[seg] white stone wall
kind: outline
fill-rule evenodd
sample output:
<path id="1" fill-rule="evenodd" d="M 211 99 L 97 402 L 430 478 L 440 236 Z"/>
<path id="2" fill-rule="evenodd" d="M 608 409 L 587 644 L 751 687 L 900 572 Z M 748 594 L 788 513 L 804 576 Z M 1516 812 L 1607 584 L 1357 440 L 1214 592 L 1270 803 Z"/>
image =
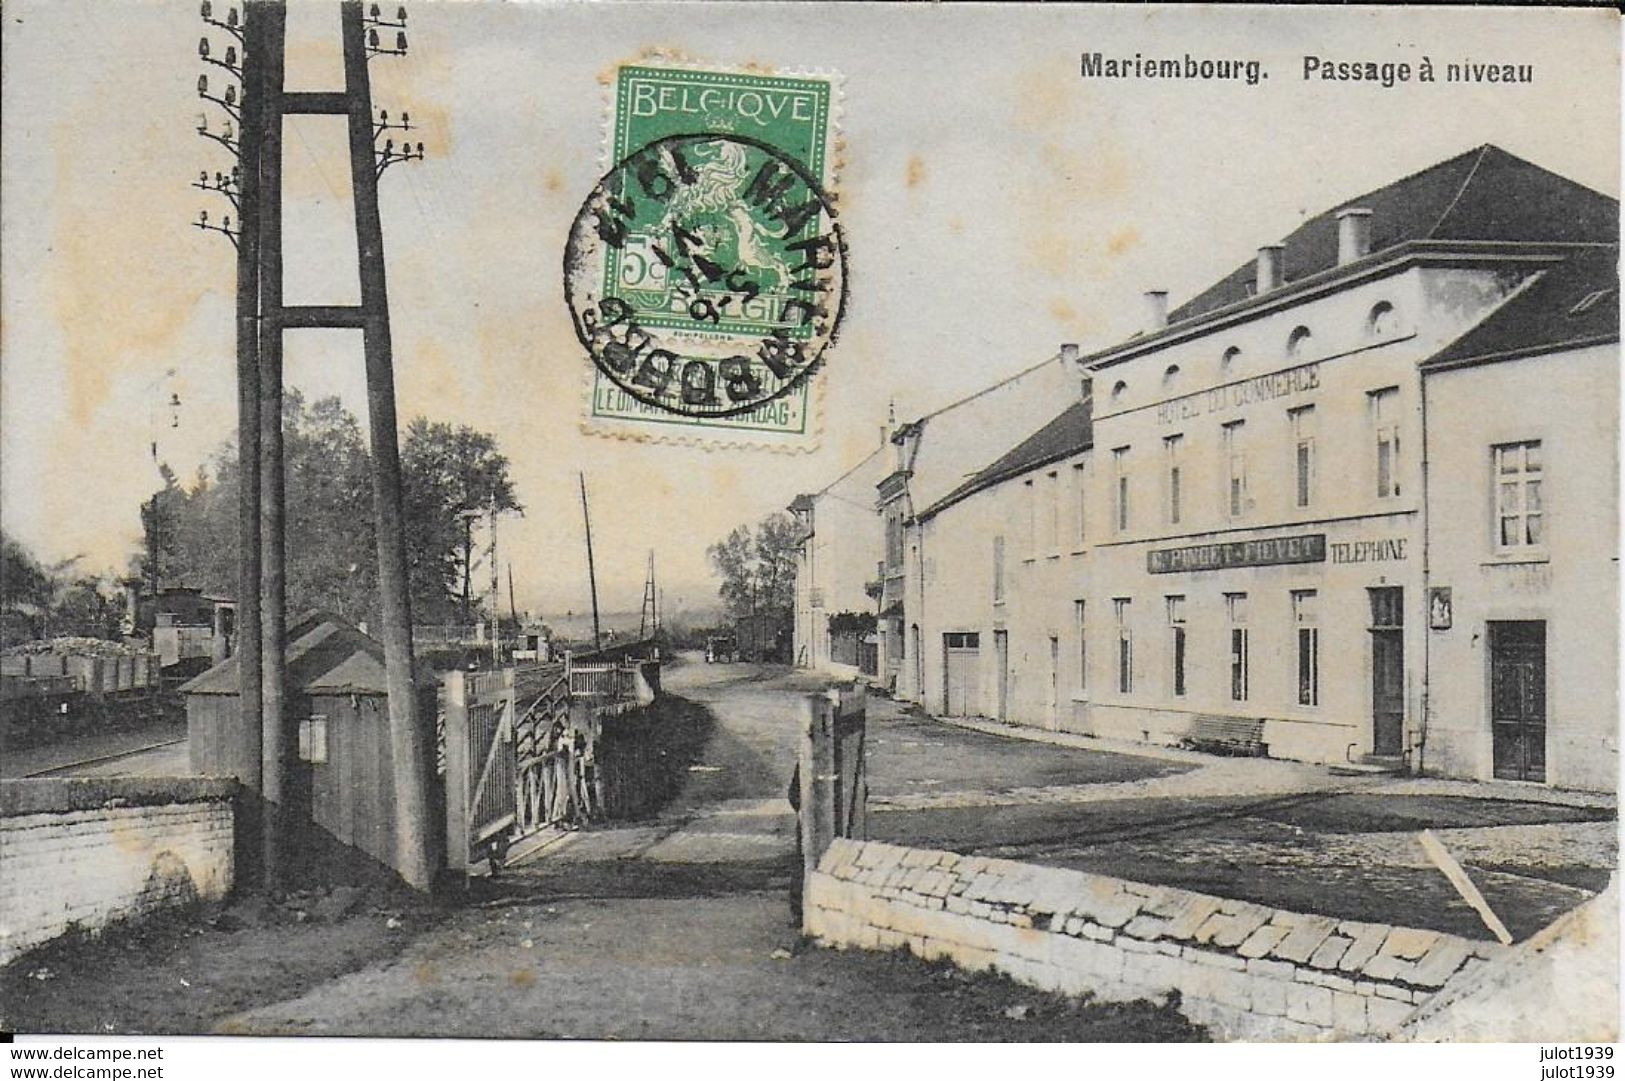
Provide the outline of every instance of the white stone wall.
<path id="1" fill-rule="evenodd" d="M 225 898 L 233 882 L 234 817 L 232 800 L 221 784 L 210 782 L 164 782 L 176 790 L 166 796 L 151 782 L 129 781 L 127 794 L 119 795 L 121 778 L 86 786 L 57 781 L 6 781 L 4 814 L 0 818 L 0 964 L 73 928 L 95 933 L 114 921 L 137 917 L 165 907 Z"/>
<path id="2" fill-rule="evenodd" d="M 1346 1039 L 1392 1035 L 1421 1003 L 1505 953 L 1504 947 L 1436 932 L 1296 913 L 1172 888 L 1145 885 L 1083 872 L 880 843 L 837 840 L 808 879 L 804 909 L 807 931 L 828 945 L 874 949 L 906 948 L 925 959 L 948 959 L 972 969 L 996 969 L 1032 986 L 1116 1002 L 1179 992 L 1185 1014 L 1224 1039 Z"/>

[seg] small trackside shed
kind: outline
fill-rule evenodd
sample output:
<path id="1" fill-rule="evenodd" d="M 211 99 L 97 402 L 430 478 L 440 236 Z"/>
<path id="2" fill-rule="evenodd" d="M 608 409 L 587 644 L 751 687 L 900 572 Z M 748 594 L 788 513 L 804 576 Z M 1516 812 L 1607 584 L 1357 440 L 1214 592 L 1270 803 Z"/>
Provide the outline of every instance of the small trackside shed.
<path id="1" fill-rule="evenodd" d="M 342 619 L 325 612 L 311 612 L 290 623 L 287 638 L 286 719 L 298 736 L 298 764 L 289 780 L 289 811 L 317 829 L 307 830 L 298 860 L 325 879 L 351 877 L 343 865 L 347 857 L 366 856 L 353 862 L 394 867 L 396 841 L 392 751 L 382 644 Z M 245 739 L 242 727 L 236 657 L 231 657 L 184 685 L 191 767 L 199 775 L 243 777 Z M 433 685 L 420 686 L 420 716 L 434 717 L 435 704 Z"/>

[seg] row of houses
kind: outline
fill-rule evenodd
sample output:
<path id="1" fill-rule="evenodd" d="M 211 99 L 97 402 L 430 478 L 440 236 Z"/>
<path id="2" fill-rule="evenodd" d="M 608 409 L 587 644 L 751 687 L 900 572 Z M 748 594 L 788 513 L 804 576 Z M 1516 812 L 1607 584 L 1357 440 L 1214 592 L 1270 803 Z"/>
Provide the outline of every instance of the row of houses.
<path id="1" fill-rule="evenodd" d="M 1316 215 L 1205 291 L 1170 310 L 1166 292 L 1147 292 L 1143 330 L 1092 354 L 1064 344 L 1055 356 L 981 393 L 883 433 L 882 445 L 830 485 L 791 504 L 805 535 L 797 577 L 796 657 L 813 668 L 851 671 L 834 653 L 829 618 L 850 611 L 877 617 L 875 680 L 937 715 L 971 715 L 1116 739 L 1173 744 L 1195 736 L 1315 763 L 1359 762 L 1456 776 L 1613 791 L 1617 777 L 1619 333 L 1617 201 L 1487 144 Z"/>

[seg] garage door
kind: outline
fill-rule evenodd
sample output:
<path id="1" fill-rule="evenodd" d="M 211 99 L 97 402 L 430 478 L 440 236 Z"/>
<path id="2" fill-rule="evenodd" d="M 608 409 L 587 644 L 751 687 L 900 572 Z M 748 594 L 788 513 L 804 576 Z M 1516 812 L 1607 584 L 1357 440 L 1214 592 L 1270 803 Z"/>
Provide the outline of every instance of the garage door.
<path id="1" fill-rule="evenodd" d="M 945 659 L 945 712 L 952 716 L 974 715 L 980 712 L 979 683 L 979 634 L 974 632 L 952 632 L 944 635 Z"/>

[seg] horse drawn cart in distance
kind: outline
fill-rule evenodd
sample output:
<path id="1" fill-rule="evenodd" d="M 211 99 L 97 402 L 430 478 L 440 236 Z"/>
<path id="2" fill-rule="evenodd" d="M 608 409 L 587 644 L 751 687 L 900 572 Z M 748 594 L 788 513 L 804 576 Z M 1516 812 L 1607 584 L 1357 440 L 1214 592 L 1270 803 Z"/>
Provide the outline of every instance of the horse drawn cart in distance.
<path id="1" fill-rule="evenodd" d="M 728 663 L 738 660 L 738 646 L 737 639 L 731 633 L 707 636 L 705 659 L 707 663 Z"/>

